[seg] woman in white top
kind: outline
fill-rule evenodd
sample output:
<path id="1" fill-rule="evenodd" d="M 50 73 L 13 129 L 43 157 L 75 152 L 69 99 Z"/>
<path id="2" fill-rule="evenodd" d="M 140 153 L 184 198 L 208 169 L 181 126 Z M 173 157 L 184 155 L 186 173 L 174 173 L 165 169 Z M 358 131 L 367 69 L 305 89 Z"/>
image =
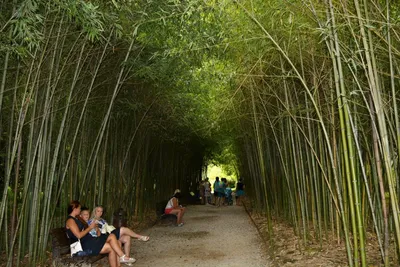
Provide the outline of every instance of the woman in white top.
<path id="1" fill-rule="evenodd" d="M 140 235 L 134 232 L 134 231 L 127 227 L 119 227 L 114 229 L 114 230 L 110 233 L 115 235 L 121 246 L 122 246 L 123 243 L 125 254 L 128 258 L 130 254 L 131 241 L 131 237 L 145 242 L 149 240 L 149 237 L 147 236 Z M 106 220 L 102 218 L 103 212 L 103 207 L 99 205 L 97 205 L 93 210 L 92 215 L 92 219 L 89 220 L 89 224 L 91 221 L 96 220 L 99 226 L 100 231 L 104 230 L 106 224 L 107 224 Z"/>
<path id="2" fill-rule="evenodd" d="M 183 226 L 182 218 L 184 214 L 186 209 L 180 205 L 179 204 L 179 200 L 177 200 L 181 197 L 180 190 L 178 189 L 176 189 L 173 196 L 168 202 L 165 208 L 165 214 L 175 214 L 177 217 L 177 225 L 180 226 L 178 227 Z"/>

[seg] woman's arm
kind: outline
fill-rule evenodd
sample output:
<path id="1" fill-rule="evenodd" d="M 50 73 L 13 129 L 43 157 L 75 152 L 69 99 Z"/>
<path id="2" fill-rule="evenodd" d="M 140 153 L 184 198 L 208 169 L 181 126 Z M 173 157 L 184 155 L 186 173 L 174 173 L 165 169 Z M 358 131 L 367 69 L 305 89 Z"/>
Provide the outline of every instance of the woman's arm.
<path id="1" fill-rule="evenodd" d="M 87 228 L 82 231 L 80 231 L 75 221 L 71 218 L 67 220 L 66 225 L 67 229 L 70 229 L 73 234 L 74 234 L 76 238 L 80 239 L 89 233 L 91 229 L 93 229 L 95 226 L 94 222 L 91 223 L 88 228 Z"/>
<path id="2" fill-rule="evenodd" d="M 178 200 L 175 196 L 172 200 L 173 205 L 173 209 L 182 209 L 182 207 L 183 206 L 179 205 L 179 201 Z"/>
<path id="3" fill-rule="evenodd" d="M 178 201 L 176 197 L 173 197 L 172 200 L 173 208 L 175 209 L 180 208 L 179 205 Z"/>
<path id="4" fill-rule="evenodd" d="M 97 236 L 100 236 L 101 235 L 101 231 L 100 231 L 99 227 L 96 226 L 96 232 Z"/>

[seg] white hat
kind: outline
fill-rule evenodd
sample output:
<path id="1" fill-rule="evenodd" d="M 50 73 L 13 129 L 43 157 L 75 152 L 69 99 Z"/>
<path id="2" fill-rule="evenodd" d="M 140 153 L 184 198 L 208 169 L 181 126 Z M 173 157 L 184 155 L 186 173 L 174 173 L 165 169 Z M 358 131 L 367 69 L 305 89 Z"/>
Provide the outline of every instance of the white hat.
<path id="1" fill-rule="evenodd" d="M 176 189 L 174 193 L 174 196 L 177 192 L 178 193 L 182 192 L 178 189 Z"/>

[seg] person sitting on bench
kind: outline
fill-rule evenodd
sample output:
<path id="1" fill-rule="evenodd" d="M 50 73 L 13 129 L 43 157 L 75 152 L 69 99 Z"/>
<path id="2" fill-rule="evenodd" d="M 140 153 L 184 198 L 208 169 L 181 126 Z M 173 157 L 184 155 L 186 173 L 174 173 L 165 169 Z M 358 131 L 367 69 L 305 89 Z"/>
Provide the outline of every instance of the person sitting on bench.
<path id="1" fill-rule="evenodd" d="M 165 214 L 175 214 L 177 217 L 177 226 L 183 226 L 184 223 L 183 223 L 182 219 L 186 209 L 180 205 L 179 204 L 179 199 L 181 196 L 180 190 L 178 189 L 176 189 L 173 196 L 168 202 L 165 208 Z"/>
<path id="2" fill-rule="evenodd" d="M 119 227 L 121 228 L 116 228 L 110 233 L 114 235 L 115 235 L 117 239 L 120 243 L 124 245 L 124 250 L 125 254 L 129 257 L 130 253 L 131 242 L 131 238 L 135 238 L 142 241 L 146 241 L 145 242 L 149 240 L 149 236 L 140 235 L 136 233 L 130 229 L 126 227 Z M 92 218 L 87 222 L 91 223 L 95 219 L 98 223 L 100 231 L 103 233 L 106 226 L 107 222 L 106 220 L 102 218 L 103 212 L 104 210 L 102 206 L 98 205 L 93 210 L 92 214 Z"/>
<path id="3" fill-rule="evenodd" d="M 94 237 L 89 234 L 90 231 L 96 227 L 97 221 L 92 221 L 86 229 L 85 226 L 77 217 L 81 211 L 81 206 L 79 201 L 74 200 L 69 204 L 68 209 L 68 215 L 66 222 L 67 236 L 69 237 L 71 244 L 76 242 L 79 240 L 81 244 L 83 250 L 89 255 L 108 254 L 109 263 L 111 267 L 116 267 L 120 266 L 120 263 L 133 263 L 137 260 L 128 257 L 123 253 L 121 248 L 117 240 L 114 235 L 108 235 L 110 236 L 102 235 L 99 237 Z"/>
<path id="4" fill-rule="evenodd" d="M 88 208 L 82 206 L 80 216 L 87 226 L 89 224 L 90 212 Z M 95 224 L 97 225 L 89 232 L 93 237 L 99 237 L 101 234 L 101 232 L 98 226 L 99 226 L 99 224 Z"/>

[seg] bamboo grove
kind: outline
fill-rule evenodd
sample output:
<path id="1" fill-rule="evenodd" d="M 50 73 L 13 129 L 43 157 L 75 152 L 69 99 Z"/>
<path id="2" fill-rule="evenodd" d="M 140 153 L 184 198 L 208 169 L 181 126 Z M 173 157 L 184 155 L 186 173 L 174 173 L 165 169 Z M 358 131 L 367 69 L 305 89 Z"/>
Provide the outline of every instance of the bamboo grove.
<path id="1" fill-rule="evenodd" d="M 309 240 L 323 241 L 332 237 L 346 248 L 349 266 L 367 266 L 374 261 L 368 251 L 379 254 L 379 261 L 386 266 L 398 264 L 400 251 L 399 186 L 400 122 L 398 112 L 400 17 L 399 3 L 387 0 L 297 0 L 207 1 L 193 0 L 139 1 L 29 0 L 0 0 L 0 187 L 1 191 L 0 230 L 6 234 L 0 236 L 0 254 L 8 259 L 7 266 L 18 265 L 23 258 L 28 258 L 30 266 L 43 261 L 49 244 L 48 233 L 52 227 L 64 225 L 67 202 L 76 198 L 90 207 L 101 202 L 109 213 L 117 207 L 124 208 L 131 219 L 140 219 L 151 212 L 156 202 L 169 196 L 176 187 L 192 192 L 209 162 L 224 164 L 233 159 L 238 176 L 244 177 L 249 198 L 256 209 L 267 217 L 271 236 L 274 218 L 282 218 L 291 224 L 305 247 Z M 380 244 L 374 248 L 367 247 L 372 241 Z"/>
<path id="2" fill-rule="evenodd" d="M 292 224 L 297 234 L 302 237 L 304 245 L 311 237 L 320 240 L 332 235 L 346 246 L 349 266 L 368 266 L 367 244 L 373 239 L 380 245 L 374 249 L 381 254 L 380 260 L 386 266 L 398 264 L 400 233 L 398 212 L 399 174 L 398 164 L 399 138 L 398 95 L 399 77 L 398 58 L 399 36 L 398 5 L 390 1 L 288 1 L 284 3 L 262 3 L 256 8 L 237 1 L 238 8 L 244 13 L 255 34 L 265 35 L 266 47 L 256 51 L 257 55 L 249 64 L 246 80 L 241 85 L 242 98 L 246 100 L 241 106 L 248 113 L 247 120 L 241 120 L 241 128 L 250 138 L 239 140 L 239 154 L 242 175 L 251 177 L 252 189 L 258 208 L 263 211 L 272 223 L 271 214 L 288 219 Z"/>
<path id="3" fill-rule="evenodd" d="M 1 86 L 0 91 L 1 127 L 1 183 L 0 227 L 2 234 L 0 238 L 1 257 L 7 259 L 7 266 L 19 265 L 21 259 L 28 258 L 30 266 L 35 266 L 47 257 L 50 229 L 64 224 L 67 204 L 73 199 L 79 199 L 85 206 L 92 207 L 96 204 L 103 204 L 110 215 L 119 208 L 123 208 L 130 218 L 142 218 L 155 208 L 155 203 L 170 196 L 176 188 L 190 190 L 201 177 L 204 151 L 203 139 L 192 131 L 184 120 L 190 120 L 174 102 L 188 102 L 188 96 L 183 91 L 179 97 L 174 91 L 182 81 L 175 80 L 178 75 L 182 75 L 185 67 L 172 55 L 159 60 L 156 55 L 166 50 L 159 50 L 165 41 L 162 31 L 157 36 L 150 35 L 152 28 L 165 18 L 164 14 L 155 13 L 150 17 L 141 13 L 146 8 L 156 8 L 145 2 L 123 5 L 109 1 L 94 3 L 86 1 L 0 1 L 1 17 Z M 179 8 L 171 6 L 170 25 L 181 12 Z M 173 65 L 176 76 L 172 79 L 165 70 Z"/>

